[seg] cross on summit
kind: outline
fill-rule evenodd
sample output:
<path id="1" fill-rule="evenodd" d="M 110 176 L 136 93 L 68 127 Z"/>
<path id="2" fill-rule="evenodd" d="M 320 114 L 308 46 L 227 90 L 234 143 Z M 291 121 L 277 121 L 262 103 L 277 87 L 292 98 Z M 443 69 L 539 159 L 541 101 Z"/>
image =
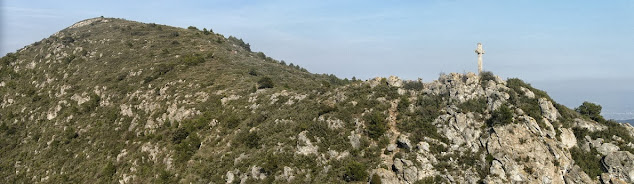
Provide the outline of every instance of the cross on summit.
<path id="1" fill-rule="evenodd" d="M 479 75 L 482 71 L 482 55 L 486 53 L 485 52 L 483 48 L 482 49 L 482 45 L 481 43 L 477 43 L 477 47 L 475 51 L 475 52 L 478 56 L 478 73 Z"/>

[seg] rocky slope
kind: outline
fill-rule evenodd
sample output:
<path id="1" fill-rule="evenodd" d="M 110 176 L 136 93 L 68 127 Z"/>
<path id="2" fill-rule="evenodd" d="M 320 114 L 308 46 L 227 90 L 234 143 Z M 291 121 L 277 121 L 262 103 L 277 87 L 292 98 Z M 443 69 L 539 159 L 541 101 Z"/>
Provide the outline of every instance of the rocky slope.
<path id="1" fill-rule="evenodd" d="M 341 183 L 345 182 L 404 183 L 634 183 L 634 130 L 632 126 L 603 120 L 595 111 L 572 110 L 556 103 L 545 93 L 517 79 L 504 80 L 487 72 L 482 75 L 451 73 L 429 83 L 401 80 L 397 77 L 379 78 L 364 81 L 340 79 L 332 75 L 311 74 L 300 67 L 251 51 L 248 44 L 239 39 L 191 27 L 187 29 L 108 18 L 95 18 L 79 22 L 49 37 L 3 57 L 0 64 L 0 178 L 11 183 L 241 183 Z"/>

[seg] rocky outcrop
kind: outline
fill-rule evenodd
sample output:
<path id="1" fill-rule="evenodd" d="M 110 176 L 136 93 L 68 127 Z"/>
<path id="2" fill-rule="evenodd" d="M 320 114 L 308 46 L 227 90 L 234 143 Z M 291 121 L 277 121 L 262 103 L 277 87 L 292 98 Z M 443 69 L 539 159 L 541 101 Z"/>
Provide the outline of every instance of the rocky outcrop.
<path id="1" fill-rule="evenodd" d="M 603 166 L 608 172 L 609 178 L 615 178 L 630 183 L 634 182 L 634 155 L 629 152 L 625 151 L 617 151 L 608 154 L 603 158 L 601 162 Z"/>
<path id="2" fill-rule="evenodd" d="M 395 87 L 399 88 L 403 86 L 403 81 L 399 78 L 395 76 L 389 76 L 391 77 L 387 78 L 387 82 L 389 86 Z"/>
<path id="3" fill-rule="evenodd" d="M 505 126 L 494 128 L 494 132 L 486 141 L 487 150 L 500 165 L 495 165 L 495 167 L 501 167 L 508 177 L 501 180 L 507 179 L 511 182 L 542 182 L 563 183 L 563 174 L 560 170 L 570 167 L 573 162 L 568 152 L 560 148 L 557 141 L 543 137 L 530 131 L 526 124 L 522 125 L 516 124 L 511 124 Z M 499 168 L 492 168 L 491 171 L 501 172 Z M 542 176 L 537 178 L 533 176 Z"/>
<path id="4" fill-rule="evenodd" d="M 564 177 L 564 179 L 565 183 L 586 184 L 596 183 L 577 165 L 573 165 L 566 173 Z"/>
<path id="5" fill-rule="evenodd" d="M 408 151 L 411 150 L 412 146 L 412 145 L 410 141 L 407 136 L 403 135 L 400 135 L 397 140 L 397 146 L 400 148 L 408 150 Z"/>
<path id="6" fill-rule="evenodd" d="M 574 134 L 571 129 L 565 128 L 559 128 L 560 133 L 561 132 L 560 136 L 561 142 L 564 146 L 565 148 L 569 149 L 577 145 L 577 140 Z"/>
<path id="7" fill-rule="evenodd" d="M 573 122 L 575 127 L 583 128 L 588 130 L 592 132 L 597 131 L 605 130 L 607 127 L 604 125 L 599 124 L 596 122 L 579 118 L 575 118 Z"/>
<path id="8" fill-rule="evenodd" d="M 539 98 L 538 101 L 540 107 L 542 112 L 542 115 L 547 119 L 552 122 L 557 121 L 557 119 L 560 115 L 556 108 L 553 106 L 552 102 L 551 102 L 545 98 Z"/>
<path id="9" fill-rule="evenodd" d="M 299 154 L 306 155 L 313 154 L 317 154 L 318 148 L 318 146 L 314 145 L 313 144 L 310 139 L 306 136 L 307 131 L 302 131 L 297 137 L 298 141 L 297 142 L 297 149 L 296 153 Z"/>

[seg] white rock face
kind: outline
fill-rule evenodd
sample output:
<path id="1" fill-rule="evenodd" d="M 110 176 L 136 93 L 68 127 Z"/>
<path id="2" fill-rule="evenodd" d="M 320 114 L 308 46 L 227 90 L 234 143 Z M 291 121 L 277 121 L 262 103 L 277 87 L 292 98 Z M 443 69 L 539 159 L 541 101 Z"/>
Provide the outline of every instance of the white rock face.
<path id="1" fill-rule="evenodd" d="M 559 128 L 561 135 L 560 134 L 561 141 L 564 146 L 569 149 L 577 145 L 577 140 L 574 134 L 571 129 L 565 128 Z"/>
<path id="2" fill-rule="evenodd" d="M 531 99 L 535 98 L 535 94 L 533 92 L 526 88 L 522 87 L 519 88 L 523 91 L 521 92 L 524 92 L 524 95 Z"/>
<path id="3" fill-rule="evenodd" d="M 312 144 L 312 143 L 309 138 L 306 137 L 306 135 L 307 131 L 302 131 L 298 136 L 297 146 L 297 150 L 296 153 L 299 154 L 306 155 L 313 154 L 317 154 L 318 152 L 318 146 Z"/>
<path id="4" fill-rule="evenodd" d="M 609 155 L 609 154 L 614 152 L 619 151 L 620 148 L 617 146 L 611 143 L 604 143 L 600 145 L 602 146 L 597 147 L 596 150 L 603 155 Z"/>
<path id="5" fill-rule="evenodd" d="M 597 131 L 601 131 L 607 129 L 607 127 L 603 125 L 601 125 L 593 121 L 590 121 L 579 118 L 576 118 L 574 121 L 574 126 L 587 129 L 592 132 Z"/>
<path id="6" fill-rule="evenodd" d="M 349 136 L 348 137 L 350 141 L 351 146 L 355 149 L 359 148 L 360 147 L 360 143 L 361 135 L 356 133 L 354 132 L 356 131 L 351 131 L 351 135 Z"/>
<path id="7" fill-rule="evenodd" d="M 542 111 L 542 115 L 550 121 L 553 122 L 558 120 L 556 119 L 560 116 L 558 111 L 557 110 L 553 105 L 552 102 L 549 101 L 545 98 L 540 98 L 539 100 L 538 98 L 539 105 Z"/>
<path id="8" fill-rule="evenodd" d="M 611 178 L 616 178 L 624 181 L 630 183 L 634 183 L 634 155 L 626 151 L 616 151 L 618 152 L 613 152 L 607 155 L 602 161 L 603 166 L 607 169 L 608 173 L 610 173 Z"/>
<path id="9" fill-rule="evenodd" d="M 398 147 L 408 150 L 411 150 L 412 146 L 412 145 L 410 141 L 407 136 L 403 135 L 400 135 L 398 138 L 397 143 Z"/>
<path id="10" fill-rule="evenodd" d="M 399 88 L 403 86 L 403 81 L 399 78 L 395 76 L 390 76 L 387 80 L 388 85 L 393 87 L 397 87 Z"/>
<path id="11" fill-rule="evenodd" d="M 230 171 L 228 171 L 226 174 L 226 183 L 233 183 L 235 175 L 234 177 L 234 174 Z"/>

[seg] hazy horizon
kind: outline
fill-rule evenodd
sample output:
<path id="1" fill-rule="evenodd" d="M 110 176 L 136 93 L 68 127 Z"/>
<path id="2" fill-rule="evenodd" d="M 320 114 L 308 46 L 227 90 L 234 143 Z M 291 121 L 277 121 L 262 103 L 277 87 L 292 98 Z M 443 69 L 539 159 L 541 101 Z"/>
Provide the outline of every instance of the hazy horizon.
<path id="1" fill-rule="evenodd" d="M 595 2 L 583 1 L 558 2 L 540 1 L 536 2 L 462 1 L 411 1 L 399 3 L 355 1 L 266 1 L 194 1 L 182 2 L 160 1 L 119 1 L 97 2 L 71 1 L 58 2 L 9 0 L 1 2 L 0 31 L 0 52 L 2 56 L 44 38 L 83 19 L 101 16 L 182 27 L 192 26 L 211 29 L 226 36 L 232 35 L 249 42 L 253 51 L 261 51 L 274 58 L 299 65 L 314 73 L 330 73 L 342 78 L 356 77 L 360 79 L 394 75 L 407 79 L 423 78 L 425 82 L 436 79 L 441 72 L 477 72 L 475 50 L 476 42 L 482 42 L 486 51 L 484 58 L 484 69 L 506 78 L 519 78 L 548 93 L 558 102 L 572 108 L 579 106 L 584 100 L 602 105 L 604 117 L 614 119 L 634 119 L 634 84 L 634 61 L 634 10 L 634 2 L 626 1 Z"/>

